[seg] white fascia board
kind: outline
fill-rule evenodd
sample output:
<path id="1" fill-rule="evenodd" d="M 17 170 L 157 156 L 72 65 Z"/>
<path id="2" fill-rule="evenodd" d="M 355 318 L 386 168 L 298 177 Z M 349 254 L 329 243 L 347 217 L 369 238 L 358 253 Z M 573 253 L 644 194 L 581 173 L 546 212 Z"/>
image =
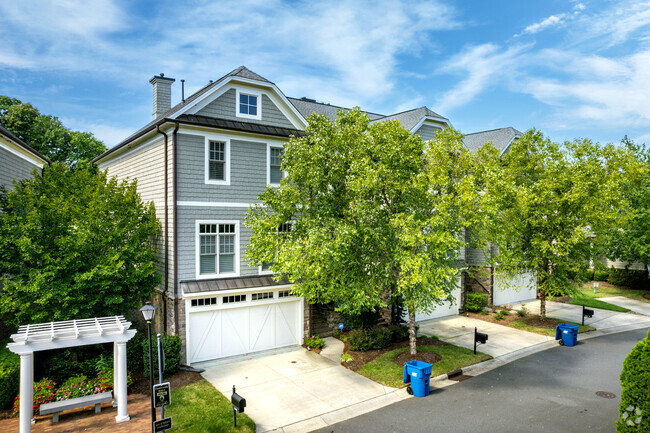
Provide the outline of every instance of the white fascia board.
<path id="1" fill-rule="evenodd" d="M 248 84 L 256 88 L 264 88 L 273 91 L 265 93 L 285 116 L 289 119 L 296 129 L 304 130 L 307 125 L 307 121 L 288 100 L 286 97 L 275 84 L 258 81 L 241 77 L 231 76 L 219 84 L 209 91 L 197 98 L 196 100 L 169 116 L 171 118 L 176 118 L 183 114 L 191 114 L 195 113 L 233 87 L 232 82 L 239 83 Z"/>
<path id="2" fill-rule="evenodd" d="M 43 160 L 39 157 L 23 147 L 19 145 L 9 138 L 4 136 L 0 136 L 0 148 L 4 149 L 10 153 L 32 164 L 41 169 L 47 162 Z"/>
<path id="3" fill-rule="evenodd" d="M 253 292 L 268 291 L 276 291 L 290 289 L 292 286 L 292 284 L 282 284 L 284 285 L 263 286 L 244 289 L 238 289 L 238 288 L 223 290 L 219 290 L 203 292 L 199 292 L 187 293 L 183 292 L 183 298 L 187 299 L 200 298 L 212 297 L 222 295 L 229 295 L 236 294 L 240 293 L 245 294 Z M 290 300 L 296 300 L 300 298 L 296 296 L 288 297 L 286 298 Z"/>
<path id="4" fill-rule="evenodd" d="M 515 134 L 513 137 L 504 148 L 501 152 L 499 156 L 500 159 L 506 152 L 510 147 L 513 142 L 521 137 L 521 135 L 519 134 Z"/>
<path id="5" fill-rule="evenodd" d="M 431 126 L 445 126 L 452 127 L 451 123 L 447 120 L 445 119 L 428 116 L 424 116 L 410 131 L 412 133 L 416 133 L 423 124 L 428 121 L 428 123 L 433 123 L 436 124 Z"/>

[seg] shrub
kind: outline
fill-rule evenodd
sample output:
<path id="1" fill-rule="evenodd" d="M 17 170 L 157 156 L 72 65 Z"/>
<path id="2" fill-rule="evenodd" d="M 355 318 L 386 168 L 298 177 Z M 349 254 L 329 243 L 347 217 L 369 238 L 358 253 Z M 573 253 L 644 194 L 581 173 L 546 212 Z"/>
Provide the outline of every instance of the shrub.
<path id="1" fill-rule="evenodd" d="M 378 322 L 380 317 L 380 313 L 378 311 L 374 311 L 364 311 L 360 313 L 356 314 L 343 314 L 343 322 L 346 328 L 351 329 L 355 329 L 362 328 L 367 329 L 376 326 Z"/>
<path id="2" fill-rule="evenodd" d="M 177 372 L 180 362 L 182 342 L 180 336 L 174 335 L 165 335 L 161 337 L 163 350 L 165 355 L 164 359 L 165 363 L 163 374 L 165 378 Z M 149 356 L 147 339 L 146 338 L 142 341 L 141 345 L 143 352 L 143 357 L 144 375 L 149 377 Z M 156 339 L 152 337 L 152 342 L 154 377 L 157 377 L 158 373 L 158 368 L 157 343 Z"/>
<path id="3" fill-rule="evenodd" d="M 647 393 L 650 388 L 650 364 L 647 359 L 650 359 L 650 331 L 647 337 L 636 345 L 625 359 L 622 372 L 620 378 L 622 390 L 621 401 L 619 408 L 620 418 L 617 422 L 617 432 L 633 432 L 650 431 L 650 394 Z"/>
<path id="4" fill-rule="evenodd" d="M 465 308 L 467 311 L 478 312 L 482 310 L 483 308 L 487 306 L 488 296 L 487 294 L 470 292 L 471 293 L 467 293 Z"/>
<path id="5" fill-rule="evenodd" d="M 138 332 L 127 344 L 127 368 L 131 371 L 144 372 L 143 358 L 144 359 L 143 345 L 142 341 L 146 341 L 145 334 L 146 336 L 146 331 L 144 332 Z M 147 352 L 148 354 L 148 347 Z"/>
<path id="6" fill-rule="evenodd" d="M 6 347 L 6 342 L 4 342 L 0 348 L 0 410 L 10 406 L 14 398 L 18 393 L 19 389 L 20 373 L 20 360 L 19 356 L 9 351 Z"/>
<path id="7" fill-rule="evenodd" d="M 616 269 L 612 267 L 609 271 L 607 278 L 607 282 L 614 285 L 627 287 L 635 289 L 643 289 L 647 287 L 647 275 L 645 270 Z"/>
<path id="8" fill-rule="evenodd" d="M 348 337 L 348 341 L 349 349 L 355 351 L 365 351 L 384 348 L 389 346 L 392 341 L 392 333 L 386 328 L 374 327 L 367 329 L 358 329 L 351 331 Z"/>
<path id="9" fill-rule="evenodd" d="M 98 385 L 105 390 L 113 390 L 114 386 L 114 377 L 113 358 L 109 356 L 110 357 L 105 357 L 102 355 L 97 359 L 95 367 L 97 374 L 96 380 Z M 130 372 L 127 372 L 127 387 L 133 383 L 132 377 Z"/>
<path id="10" fill-rule="evenodd" d="M 594 281 L 606 281 L 609 275 L 610 270 L 608 269 L 604 263 L 600 262 L 596 262 L 594 265 L 594 272 L 593 277 Z"/>
<path id="11" fill-rule="evenodd" d="M 508 314 L 504 314 L 504 312 L 502 311 L 500 312 L 494 316 L 494 319 L 497 320 L 503 320 L 506 316 Z"/>
<path id="12" fill-rule="evenodd" d="M 54 401 L 56 388 L 56 383 L 48 378 L 43 379 L 34 383 L 33 400 L 33 413 L 35 416 L 38 412 L 40 405 Z M 20 396 L 18 395 L 15 399 L 13 408 L 14 412 L 18 413 L 20 409 Z"/>
<path id="13" fill-rule="evenodd" d="M 353 357 L 347 353 L 343 353 L 341 356 L 341 362 L 345 362 L 345 363 L 353 361 Z"/>
<path id="14" fill-rule="evenodd" d="M 391 334 L 391 342 L 400 342 L 409 339 L 409 328 L 407 325 L 399 324 L 389 325 L 388 329 Z M 419 327 L 416 324 L 416 334 Z"/>
<path id="15" fill-rule="evenodd" d="M 68 350 L 58 352 L 54 356 L 50 356 L 43 362 L 43 375 L 50 378 L 58 383 L 63 383 L 69 378 L 75 376 L 83 375 L 87 377 L 95 377 L 96 373 L 96 363 L 99 358 L 98 356 L 89 358 L 82 361 L 75 361 L 72 359 L 72 352 Z"/>
<path id="16" fill-rule="evenodd" d="M 525 317 L 527 313 L 526 309 L 523 306 L 522 309 L 518 310 L 517 313 L 519 317 Z"/>
<path id="17" fill-rule="evenodd" d="M 325 344 L 323 339 L 317 336 L 312 336 L 304 339 L 304 344 L 305 346 L 310 348 L 321 349 L 323 348 Z"/>

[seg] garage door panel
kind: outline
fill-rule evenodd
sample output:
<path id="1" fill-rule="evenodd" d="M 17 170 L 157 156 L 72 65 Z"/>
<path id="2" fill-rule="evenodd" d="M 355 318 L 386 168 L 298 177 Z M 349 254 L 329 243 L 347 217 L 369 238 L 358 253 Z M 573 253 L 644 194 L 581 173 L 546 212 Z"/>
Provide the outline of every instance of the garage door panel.
<path id="1" fill-rule="evenodd" d="M 536 274 L 532 272 L 524 272 L 512 277 L 508 277 L 503 274 L 496 272 L 494 278 L 493 301 L 494 305 L 502 305 L 531 300 L 536 298 L 537 286 L 537 281 Z"/>
<path id="2" fill-rule="evenodd" d="M 275 310 L 273 305 L 266 305 L 251 308 L 250 326 L 251 334 L 251 351 L 257 351 L 270 349 L 276 347 L 275 344 L 274 328 L 273 324 L 275 321 Z"/>
<path id="3" fill-rule="evenodd" d="M 221 356 L 221 334 L 213 330 L 221 328 L 221 312 L 217 311 L 212 312 L 202 312 L 193 314 L 191 325 L 195 329 L 199 331 L 193 334 L 191 340 L 191 346 L 190 350 L 192 359 L 197 361 L 217 358 Z"/>
<path id="4" fill-rule="evenodd" d="M 239 355 L 293 345 L 301 343 L 302 315 L 302 302 L 298 299 L 294 300 L 258 305 L 249 303 L 235 307 L 228 306 L 220 309 L 216 305 L 212 311 L 189 311 L 188 331 L 189 337 L 188 356 L 190 363 L 198 362 Z"/>
<path id="5" fill-rule="evenodd" d="M 287 303 L 285 304 L 280 304 L 275 306 L 276 312 L 275 331 L 276 339 L 276 345 L 280 346 L 284 346 L 292 344 L 298 344 L 300 340 L 297 334 L 299 314 L 293 303 Z"/>
<path id="6" fill-rule="evenodd" d="M 215 330 L 214 334 L 221 334 L 221 346 L 222 350 L 221 357 L 231 356 L 247 352 L 250 344 L 249 335 L 249 318 L 250 310 L 245 308 L 222 310 L 222 325 L 221 330 Z"/>

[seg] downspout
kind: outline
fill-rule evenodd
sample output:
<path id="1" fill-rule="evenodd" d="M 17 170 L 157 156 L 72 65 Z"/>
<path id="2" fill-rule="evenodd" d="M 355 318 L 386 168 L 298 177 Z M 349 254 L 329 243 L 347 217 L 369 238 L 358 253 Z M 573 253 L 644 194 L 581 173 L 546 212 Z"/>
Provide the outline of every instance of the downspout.
<path id="1" fill-rule="evenodd" d="M 165 189 L 164 194 L 164 219 L 165 223 L 164 232 L 164 289 L 163 302 L 165 313 L 163 319 L 164 332 L 167 333 L 167 302 L 166 297 L 168 293 L 168 263 L 169 259 L 168 250 L 168 175 L 168 137 L 166 133 L 160 130 L 160 124 L 156 124 L 156 131 L 164 136 L 164 185 Z"/>
<path id="2" fill-rule="evenodd" d="M 173 226 L 174 248 L 173 252 L 174 294 L 174 306 L 175 328 L 176 335 L 179 333 L 179 309 L 178 304 L 179 298 L 178 275 L 178 263 L 177 256 L 178 246 L 177 241 L 178 237 L 177 222 L 177 147 L 177 141 L 178 137 L 177 134 L 180 125 L 177 120 L 175 123 L 175 128 L 173 132 L 173 144 L 172 142 L 173 150 Z"/>

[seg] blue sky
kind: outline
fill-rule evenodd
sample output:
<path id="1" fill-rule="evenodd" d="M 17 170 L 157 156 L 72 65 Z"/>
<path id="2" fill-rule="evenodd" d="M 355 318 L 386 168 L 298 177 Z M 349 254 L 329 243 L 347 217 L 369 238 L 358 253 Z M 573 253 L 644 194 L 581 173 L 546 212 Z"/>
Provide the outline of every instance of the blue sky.
<path id="1" fill-rule="evenodd" d="M 0 93 L 33 103 L 41 112 L 58 116 L 69 128 L 92 132 L 110 147 L 152 119 L 152 90 L 148 80 L 160 71 L 177 80 L 173 87 L 173 104 L 181 99 L 180 79 L 186 79 L 186 96 L 242 64 L 273 82 L 288 96 L 313 98 L 339 106 L 360 106 L 365 110 L 389 114 L 425 105 L 449 119 L 453 126 L 465 133 L 510 126 L 523 130 L 539 128 L 556 142 L 585 136 L 601 143 L 618 142 L 626 134 L 637 141 L 650 143 L 650 1 L 539 0 L 485 1 L 334 1 L 220 0 L 216 1 L 0 0 Z"/>

